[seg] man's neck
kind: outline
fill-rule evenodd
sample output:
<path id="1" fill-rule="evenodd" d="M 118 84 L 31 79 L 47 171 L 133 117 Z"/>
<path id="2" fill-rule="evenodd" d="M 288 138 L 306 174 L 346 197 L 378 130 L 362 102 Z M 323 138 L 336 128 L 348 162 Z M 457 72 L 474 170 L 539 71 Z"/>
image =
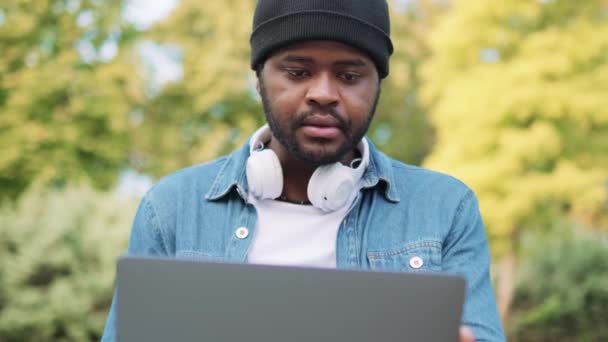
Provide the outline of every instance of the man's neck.
<path id="1" fill-rule="evenodd" d="M 283 175 L 283 190 L 281 197 L 283 200 L 296 203 L 303 202 L 308 202 L 307 190 L 308 182 L 316 168 L 303 161 L 292 157 L 288 152 L 274 137 L 270 142 L 268 147 L 274 151 L 280 161 Z"/>

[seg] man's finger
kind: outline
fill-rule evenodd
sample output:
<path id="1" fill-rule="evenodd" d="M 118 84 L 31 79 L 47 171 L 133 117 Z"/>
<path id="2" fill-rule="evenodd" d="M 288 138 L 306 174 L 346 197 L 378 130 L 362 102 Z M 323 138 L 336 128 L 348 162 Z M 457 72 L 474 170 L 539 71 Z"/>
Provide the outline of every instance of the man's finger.
<path id="1" fill-rule="evenodd" d="M 459 337 L 459 342 L 475 342 L 475 339 L 473 334 L 469 328 L 463 326 L 460 328 Z"/>

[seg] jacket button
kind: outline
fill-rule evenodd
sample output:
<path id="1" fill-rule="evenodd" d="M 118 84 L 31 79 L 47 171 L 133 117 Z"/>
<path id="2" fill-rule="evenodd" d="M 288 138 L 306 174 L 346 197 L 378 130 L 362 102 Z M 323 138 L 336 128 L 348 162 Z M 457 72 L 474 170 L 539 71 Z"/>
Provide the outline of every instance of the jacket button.
<path id="1" fill-rule="evenodd" d="M 249 230 L 245 227 L 240 227 L 236 230 L 235 234 L 238 239 L 243 239 L 247 238 L 249 234 Z"/>
<path id="2" fill-rule="evenodd" d="M 422 258 L 418 256 L 414 256 L 409 260 L 409 264 L 412 268 L 417 269 L 421 268 L 423 266 L 424 262 Z"/>

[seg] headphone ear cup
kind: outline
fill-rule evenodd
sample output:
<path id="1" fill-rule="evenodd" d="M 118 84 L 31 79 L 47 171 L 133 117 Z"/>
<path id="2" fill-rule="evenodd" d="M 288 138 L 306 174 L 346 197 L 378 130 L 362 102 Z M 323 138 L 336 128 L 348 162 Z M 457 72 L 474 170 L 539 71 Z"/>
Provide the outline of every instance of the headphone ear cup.
<path id="1" fill-rule="evenodd" d="M 355 186 L 355 178 L 354 180 L 352 169 L 339 163 L 338 163 L 318 167 L 310 178 L 307 190 L 309 201 L 316 207 L 326 212 L 333 211 L 338 209 L 345 205 L 351 194 Z"/>
<path id="2" fill-rule="evenodd" d="M 269 149 L 258 151 L 253 151 L 247 160 L 246 169 L 246 173 L 249 190 L 254 196 L 263 199 L 275 199 L 281 195 L 283 186 L 283 179 L 282 170 L 279 159 L 273 151 Z"/>

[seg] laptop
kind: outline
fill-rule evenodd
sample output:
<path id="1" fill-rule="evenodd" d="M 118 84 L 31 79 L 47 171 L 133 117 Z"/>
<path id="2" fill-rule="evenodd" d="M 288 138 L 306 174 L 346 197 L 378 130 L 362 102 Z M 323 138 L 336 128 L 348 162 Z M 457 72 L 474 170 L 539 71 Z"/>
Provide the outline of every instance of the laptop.
<path id="1" fill-rule="evenodd" d="M 353 271 L 240 264 L 213 263 L 170 259 L 123 257 L 118 261 L 117 314 L 117 341 L 139 341 L 274 342 L 357 342 L 408 341 L 412 342 L 457 341 L 466 284 L 462 277 L 442 274 Z"/>

